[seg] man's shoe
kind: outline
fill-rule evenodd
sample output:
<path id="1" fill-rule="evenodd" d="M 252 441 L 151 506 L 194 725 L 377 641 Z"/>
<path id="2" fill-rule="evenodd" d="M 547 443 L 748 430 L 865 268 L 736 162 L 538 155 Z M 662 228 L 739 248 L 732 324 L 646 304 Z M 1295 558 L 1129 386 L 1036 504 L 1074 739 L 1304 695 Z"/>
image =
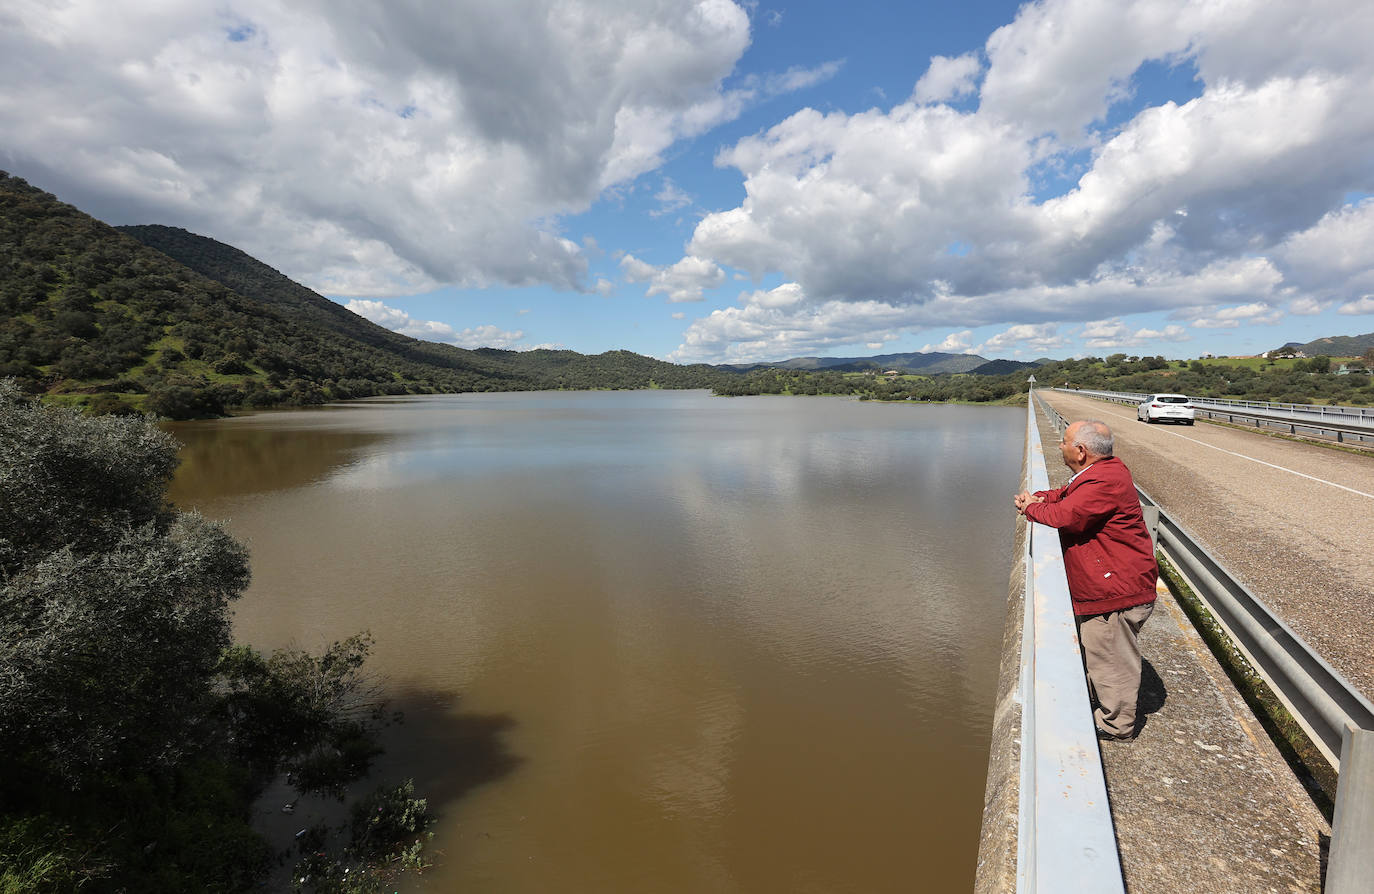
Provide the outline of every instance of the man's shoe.
<path id="1" fill-rule="evenodd" d="M 1135 737 L 1135 733 L 1120 735 L 1110 733 L 1099 728 L 1096 728 L 1096 738 L 1101 741 L 1118 742 L 1128 742 L 1133 741 Z"/>

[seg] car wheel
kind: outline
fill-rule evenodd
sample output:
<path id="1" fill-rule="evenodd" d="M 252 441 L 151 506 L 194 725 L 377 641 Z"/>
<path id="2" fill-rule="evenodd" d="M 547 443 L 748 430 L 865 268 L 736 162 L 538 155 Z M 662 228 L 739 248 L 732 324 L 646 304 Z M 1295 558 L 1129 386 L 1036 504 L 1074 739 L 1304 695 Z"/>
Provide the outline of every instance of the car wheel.
<path id="1" fill-rule="evenodd" d="M 1191 426 L 1195 425 L 1194 424 L 1194 420 L 1187 420 L 1185 425 Z"/>

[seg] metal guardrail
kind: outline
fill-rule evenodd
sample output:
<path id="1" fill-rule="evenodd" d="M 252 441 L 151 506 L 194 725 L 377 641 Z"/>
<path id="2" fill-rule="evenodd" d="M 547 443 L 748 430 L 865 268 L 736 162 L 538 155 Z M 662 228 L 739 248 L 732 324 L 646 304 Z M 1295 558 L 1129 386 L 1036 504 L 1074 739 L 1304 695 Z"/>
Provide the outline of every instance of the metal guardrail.
<path id="1" fill-rule="evenodd" d="M 1343 733 L 1347 726 L 1374 730 L 1374 706 L 1238 580 L 1179 524 L 1161 509 L 1158 522 L 1159 548 L 1172 564 L 1181 571 L 1253 665 L 1335 767 L 1339 767 Z M 1141 505 L 1158 505 L 1142 490 Z"/>
<path id="2" fill-rule="evenodd" d="M 1368 807 L 1374 800 L 1374 714 L 1374 706 L 1239 581 L 1139 487 L 1142 506 L 1158 509 L 1158 546 L 1163 555 L 1181 572 L 1234 642 L 1338 772 L 1338 812 L 1333 824 L 1333 842 L 1339 833 L 1344 843 L 1339 856 L 1333 846 L 1328 867 L 1328 893 L 1363 891 L 1370 877 L 1363 869 L 1374 864 L 1374 812 Z M 1066 424 L 1062 415 L 1033 395 L 1059 431 Z M 1351 887 L 1332 887 L 1332 879 L 1349 877 Z M 1343 763 L 1352 763 L 1355 773 L 1342 773 Z M 1337 856 L 1348 863 L 1337 865 Z M 1353 805 L 1342 810 L 1341 803 Z"/>
<path id="3" fill-rule="evenodd" d="M 1209 398 L 1204 401 L 1212 406 L 1257 409 L 1276 412 L 1287 412 L 1300 415 L 1316 415 L 1323 418 L 1330 417 L 1340 420 L 1349 420 L 1368 425 L 1374 426 L 1374 407 L 1358 407 L 1334 405 L 1321 405 L 1250 401 L 1229 399 Z"/>
<path id="4" fill-rule="evenodd" d="M 1025 606 L 1021 655 L 1022 730 L 1017 869 L 1017 893 L 1124 894 L 1124 883 L 1063 563 L 1057 530 L 1027 520 Z M 1033 400 L 1028 405 L 1027 440 L 1027 490 L 1048 490 L 1048 478 Z"/>
<path id="5" fill-rule="evenodd" d="M 1189 401 L 1197 413 L 1211 419 L 1253 420 L 1258 428 L 1268 426 L 1288 429 L 1290 434 L 1297 434 L 1299 429 L 1318 434 L 1333 436 L 1339 444 L 1353 439 L 1358 442 L 1374 442 L 1374 408 L 1273 403 L 1189 397 Z M 1060 388 L 1053 388 L 1064 393 L 1077 394 L 1130 405 L 1137 405 L 1149 398 L 1151 394 Z"/>
<path id="6" fill-rule="evenodd" d="M 1374 798 L 1369 795 L 1374 792 L 1374 731 L 1347 729 L 1341 752 L 1346 764 L 1341 776 L 1334 813 L 1325 890 L 1327 894 L 1367 894 L 1374 871 Z"/>
<path id="7" fill-rule="evenodd" d="M 1325 417 L 1346 418 L 1356 422 L 1362 422 L 1369 426 L 1374 426 L 1374 407 L 1362 407 L 1335 405 L 1305 404 L 1255 401 L 1215 398 L 1189 398 L 1195 401 L 1202 401 L 1218 407 L 1248 408 L 1276 412 L 1286 412 L 1301 415 Z M 1153 393 L 1115 392 L 1084 390 L 1065 388 L 1053 388 L 1053 390 L 1077 393 L 1112 395 L 1134 398 L 1137 403 L 1142 402 Z"/>

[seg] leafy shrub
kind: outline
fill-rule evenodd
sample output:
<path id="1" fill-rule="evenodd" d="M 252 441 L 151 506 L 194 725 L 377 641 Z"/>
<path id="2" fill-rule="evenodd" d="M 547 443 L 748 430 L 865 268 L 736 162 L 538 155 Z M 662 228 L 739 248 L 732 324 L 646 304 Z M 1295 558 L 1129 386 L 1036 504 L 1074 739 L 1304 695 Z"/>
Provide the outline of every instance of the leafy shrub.
<path id="1" fill-rule="evenodd" d="M 292 873 L 295 891 L 310 891 L 316 894 L 371 894 L 390 888 L 396 876 L 403 872 L 421 870 L 427 865 L 421 855 L 424 844 L 433 836 L 429 829 L 434 824 L 425 800 L 414 798 L 413 781 L 408 779 L 399 786 L 377 790 L 353 806 L 349 844 L 337 855 L 332 855 L 327 848 L 328 829 L 321 827 L 310 828 L 300 843 L 302 858 Z"/>
<path id="2" fill-rule="evenodd" d="M 268 849 L 249 824 L 251 802 L 266 780 L 290 767 L 311 787 L 336 792 L 363 772 L 377 751 L 374 734 L 384 715 L 378 688 L 362 670 L 372 640 L 363 635 L 336 644 L 319 657 L 287 649 L 267 659 L 247 647 L 229 647 L 229 604 L 248 584 L 247 554 L 222 528 L 194 514 L 177 512 L 166 501 L 166 487 L 176 463 L 177 443 L 145 418 L 92 417 L 26 400 L 12 381 L 0 380 L 0 832 L 0 891 L 227 891 L 253 888 L 267 867 Z M 418 828 L 424 805 L 386 802 L 379 828 L 365 840 L 392 843 L 401 828 Z M 418 838 L 402 856 L 418 861 Z M 388 873 L 403 865 L 398 856 L 386 864 Z"/>
<path id="3" fill-rule="evenodd" d="M 114 415 L 125 416 L 138 415 L 137 409 L 113 393 L 102 393 L 94 396 L 86 405 L 87 411 L 93 415 Z"/>
<path id="4" fill-rule="evenodd" d="M 252 373 L 252 370 L 238 353 L 231 353 L 212 363 L 212 369 L 217 373 L 224 375 L 236 375 Z"/>
<path id="5" fill-rule="evenodd" d="M 226 398 L 236 393 L 232 389 L 200 383 L 194 384 L 175 382 L 170 384 L 157 385 L 149 389 L 145 407 L 154 414 L 176 420 L 219 417 L 226 414 Z"/>

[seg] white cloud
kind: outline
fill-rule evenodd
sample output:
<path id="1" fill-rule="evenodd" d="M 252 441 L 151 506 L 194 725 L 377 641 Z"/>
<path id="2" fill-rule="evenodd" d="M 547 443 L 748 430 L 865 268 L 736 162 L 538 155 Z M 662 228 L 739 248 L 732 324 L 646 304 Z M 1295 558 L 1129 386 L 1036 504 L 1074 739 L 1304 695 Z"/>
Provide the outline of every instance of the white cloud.
<path id="1" fill-rule="evenodd" d="M 1144 328 L 1137 330 L 1135 337 L 1145 340 L 1161 340 L 1179 342 L 1192 340 L 1184 327 L 1172 324 L 1167 326 L 1162 330 L 1155 330 Z"/>
<path id="2" fill-rule="evenodd" d="M 760 136 L 746 138 L 718 156 L 718 164 L 736 167 L 744 174 L 747 198 L 740 207 L 706 216 L 697 226 L 688 251 L 759 275 L 782 270 L 818 299 L 897 299 L 927 290 L 930 281 L 985 267 L 950 251 L 958 242 L 981 243 L 983 233 L 1012 237 L 1019 224 L 1003 212 L 1008 198 L 1024 192 L 1022 170 L 1031 160 L 1026 147 L 1008 138 L 997 124 L 941 106 L 904 104 L 885 114 L 875 110 L 853 115 L 802 110 Z"/>
<path id="3" fill-rule="evenodd" d="M 712 261 L 689 256 L 670 266 L 660 268 L 642 261 L 631 255 L 626 255 L 619 264 L 629 282 L 649 282 L 645 296 L 664 294 L 671 303 L 702 301 L 704 289 L 715 288 L 725 282 L 725 272 Z"/>
<path id="4" fill-rule="evenodd" d="M 1153 341 L 1160 341 L 1173 343 L 1189 341 L 1191 338 L 1184 327 L 1173 323 L 1160 330 L 1145 328 L 1133 329 L 1118 318 L 1094 321 L 1085 325 L 1079 335 L 1084 341 L 1085 346 L 1090 349 L 1109 349 L 1129 347 L 1141 347 Z"/>
<path id="5" fill-rule="evenodd" d="M 1325 127 L 1340 117 L 1317 80 L 1269 85 L 1252 96 L 1214 95 L 1187 105 L 1147 111 L 1104 147 L 1076 189 L 1036 206 L 1027 199 L 1027 171 L 1035 160 L 1035 146 L 983 115 L 958 113 L 944 106 L 898 106 L 889 113 L 798 113 L 761 136 L 743 140 L 718 158 L 745 174 L 747 199 L 741 206 L 703 218 L 689 245 L 689 252 L 761 275 L 782 270 L 818 298 L 928 302 L 940 286 L 971 297 L 1011 288 L 1087 281 L 1113 269 L 1141 280 L 1195 274 L 1231 257 L 1255 260 L 1254 250 L 1302 219 L 1284 221 L 1283 214 L 1321 214 L 1310 195 L 1332 191 L 1310 182 L 1338 167 L 1337 182 L 1372 165 L 1351 149 L 1335 160 L 1325 148 L 1319 165 L 1313 157 L 1317 142 L 1302 136 L 1304 121 Z M 1374 115 L 1366 115 L 1371 139 L 1374 135 Z M 1309 180 L 1295 192 L 1291 180 Z"/>
<path id="6" fill-rule="evenodd" d="M 1307 296 L 1296 299 L 1289 305 L 1288 312 L 1293 315 L 1302 316 L 1310 316 L 1319 314 L 1329 306 L 1330 302 L 1323 301 Z"/>
<path id="7" fill-rule="evenodd" d="M 644 282 L 652 279 L 660 269 L 631 255 L 627 254 L 621 258 L 619 264 L 628 282 Z"/>
<path id="8" fill-rule="evenodd" d="M 1104 116 L 1112 104 L 1129 96 L 1129 78 L 1145 60 L 1170 57 L 1186 49 L 1201 25 L 1199 12 L 1190 13 L 1186 4 L 1169 2 L 1098 3 L 1091 0 L 1049 1 L 1023 4 L 1013 22 L 993 32 L 985 46 L 990 65 L 982 89 L 982 110 L 1003 120 L 1013 121 L 1032 135 L 1053 131 L 1065 142 L 1076 143 L 1083 128 Z"/>
<path id="9" fill-rule="evenodd" d="M 1018 318 L 1037 320 L 1034 324 L 1067 320 L 1090 320 L 1130 302 L 1134 311 L 1177 310 L 1194 315 L 1201 314 L 1194 301 L 1200 296 L 1208 306 L 1271 291 L 1276 273 L 1265 261 L 1254 259 L 1219 263 L 1191 277 L 1161 275 L 1142 281 L 1131 275 L 1115 273 L 1064 286 L 1036 285 L 973 297 L 944 292 L 923 303 L 879 301 L 814 300 L 796 283 L 766 292 L 744 293 L 739 306 L 720 309 L 692 322 L 684 334 L 684 342 L 666 358 L 678 362 L 755 362 L 823 352 L 873 341 L 893 342 L 903 333 L 964 323 L 981 326 Z"/>
<path id="10" fill-rule="evenodd" d="M 1025 324 L 1015 325 L 993 336 L 970 352 L 981 355 L 1012 353 L 1020 355 L 1028 352 L 1037 355 L 1055 351 L 1061 351 L 1069 345 L 1069 340 L 1059 334 L 1057 324 L 1048 323 L 1044 324 Z"/>
<path id="11" fill-rule="evenodd" d="M 1290 235 L 1276 250 L 1275 254 L 1283 266 L 1286 280 L 1298 287 L 1326 299 L 1344 294 L 1374 290 L 1374 253 L 1369 248 L 1374 245 L 1374 198 L 1366 198 L 1356 204 L 1346 205 L 1325 215 L 1310 228 Z"/>
<path id="12" fill-rule="evenodd" d="M 787 91 L 825 73 L 789 71 L 748 92 L 722 87 L 751 41 L 747 13 L 730 0 L 473 0 L 462 5 L 426 0 L 397 5 L 249 0 L 215 9 L 186 0 L 137 5 L 75 0 L 61 4 L 23 3 L 0 10 L 0 81 L 10 86 L 0 104 L 0 164 L 112 223 L 162 221 L 228 241 L 321 291 L 352 295 L 400 294 L 443 284 L 549 285 L 585 289 L 586 250 L 558 232 L 558 217 L 583 211 L 605 190 L 659 166 L 666 148 L 736 116 L 767 89 Z"/>
<path id="13" fill-rule="evenodd" d="M 1133 97 L 1132 77 L 1146 61 L 1196 70 L 1197 79 L 1214 88 L 1228 82 L 1249 91 L 1273 79 L 1298 78 L 1314 70 L 1368 74 L 1371 59 L 1365 50 L 1374 22 L 1374 10 L 1361 0 L 1314 0 L 1304 3 L 1269 3 L 1258 0 L 1218 3 L 1195 3 L 1184 0 L 1139 0 L 1106 4 L 1091 0 L 1043 0 L 1022 5 L 1014 21 L 992 33 L 985 47 L 990 66 L 982 88 L 983 109 L 1032 133 L 1055 132 L 1061 141 L 1075 143 L 1084 129 L 1102 120 L 1110 108 Z"/>
<path id="14" fill-rule="evenodd" d="M 1193 309 L 1188 309 L 1175 314 L 1177 318 L 1191 320 L 1194 327 L 1209 329 L 1236 328 L 1243 324 L 1275 325 L 1284 317 L 1282 311 L 1264 303 L 1251 303 L 1232 307 Z"/>
<path id="15" fill-rule="evenodd" d="M 1319 0 L 1315 4 L 1197 3 L 1156 0 L 1104 4 L 1090 0 L 1043 0 L 1023 6 L 1014 22 L 989 37 L 977 111 L 965 113 L 933 102 L 974 82 L 976 55 L 933 63 L 910 102 L 855 114 L 807 109 L 718 153 L 717 165 L 739 170 L 747 196 L 738 206 L 705 216 L 688 244 L 688 253 L 762 277 L 774 273 L 800 286 L 809 303 L 776 319 L 776 326 L 812 329 L 829 303 L 888 307 L 904 326 L 1064 323 L 1138 312 L 1259 303 L 1269 308 L 1244 323 L 1274 323 L 1295 295 L 1348 303 L 1374 289 L 1374 198 L 1346 207 L 1344 197 L 1374 183 L 1374 108 L 1367 95 L 1374 72 L 1367 36 L 1374 32 L 1374 6 L 1361 0 Z M 1196 97 L 1152 106 L 1135 98 L 1136 78 L 1146 63 L 1196 75 Z M 684 354 L 732 343 L 723 335 L 747 316 L 762 330 L 763 318 L 746 307 L 694 322 Z M 1228 324 L 1239 317 L 1198 312 L 1198 325 Z M 1064 172 L 1083 172 L 1068 188 L 1045 186 Z M 763 331 L 747 335 L 751 351 L 768 342 Z"/>
<path id="16" fill-rule="evenodd" d="M 967 96 L 976 90 L 976 80 L 983 67 L 976 53 L 969 53 L 955 58 L 940 56 L 932 56 L 928 70 L 919 80 L 914 88 L 913 97 L 917 103 L 943 102 Z"/>
<path id="17" fill-rule="evenodd" d="M 658 217 L 689 206 L 693 204 L 693 200 L 690 195 L 683 191 L 670 179 L 665 177 L 658 193 L 654 197 L 659 203 L 659 207 L 649 212 L 651 216 Z"/>
<path id="18" fill-rule="evenodd" d="M 965 331 L 951 333 L 942 341 L 938 343 L 928 343 L 919 350 L 924 353 L 936 352 L 941 353 L 972 353 L 972 330 L 963 330 Z"/>
<path id="19" fill-rule="evenodd" d="M 774 96 L 807 88 L 833 78 L 843 66 L 843 61 L 833 60 L 812 68 L 793 66 L 783 72 L 766 76 L 762 82 L 762 92 L 767 96 Z"/>
<path id="20" fill-rule="evenodd" d="M 347 309 L 385 328 L 414 338 L 444 343 L 470 349 L 485 347 L 504 349 L 526 349 L 517 344 L 525 336 L 523 331 L 504 331 L 495 326 L 487 325 L 458 330 L 446 323 L 414 319 L 403 311 L 376 300 L 364 299 L 353 299 L 346 304 Z"/>
<path id="21" fill-rule="evenodd" d="M 796 305 L 804 301 L 805 297 L 799 285 L 795 283 L 784 283 L 770 290 L 757 290 L 751 293 L 741 293 L 740 302 L 746 305 L 768 308 L 778 308 Z"/>
<path id="22" fill-rule="evenodd" d="M 873 342 L 894 342 L 908 323 L 908 309 L 880 302 L 850 302 L 830 301 L 817 306 L 774 306 L 753 302 L 741 306 L 715 310 L 706 317 L 694 320 L 684 333 L 684 343 L 666 358 L 674 362 L 754 362 L 825 353 L 835 349 Z"/>
<path id="23" fill-rule="evenodd" d="M 1359 315 L 1374 314 L 1374 295 L 1367 295 L 1342 305 L 1338 309 L 1338 313 L 1349 315 Z"/>
<path id="24" fill-rule="evenodd" d="M 1236 255 L 1271 248 L 1288 233 L 1310 226 L 1345 189 L 1345 182 L 1359 179 L 1370 166 L 1367 154 L 1343 144 L 1351 127 L 1374 135 L 1374 115 L 1353 103 L 1358 90 L 1350 81 L 1316 73 L 1299 79 L 1276 79 L 1252 90 L 1227 82 L 1180 106 L 1168 104 L 1143 111 L 1095 154 L 1093 165 L 1071 192 L 1043 203 L 1037 216 L 1038 240 L 1060 260 L 1045 272 L 1074 275 L 1144 242 L 1158 224 L 1166 223 L 1172 235 L 1168 242 L 1183 263 L 1220 252 Z"/>

